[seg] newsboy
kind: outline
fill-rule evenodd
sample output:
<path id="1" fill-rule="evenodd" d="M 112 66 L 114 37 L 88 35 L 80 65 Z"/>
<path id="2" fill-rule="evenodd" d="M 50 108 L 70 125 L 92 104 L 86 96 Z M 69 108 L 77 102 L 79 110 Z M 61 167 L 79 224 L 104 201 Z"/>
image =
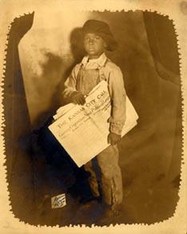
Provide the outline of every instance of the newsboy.
<path id="1" fill-rule="evenodd" d="M 108 58 L 105 53 L 107 51 L 114 51 L 117 47 L 117 43 L 112 34 L 108 24 L 105 22 L 93 19 L 86 21 L 82 28 L 84 48 L 86 53 L 81 62 L 74 67 L 70 75 L 65 82 L 65 88 L 62 94 L 64 99 L 68 102 L 71 102 L 80 105 L 84 105 L 85 101 L 85 97 L 100 81 L 104 80 L 108 83 L 108 88 L 111 99 L 111 115 L 108 121 L 110 124 L 108 138 L 108 142 L 110 145 L 98 155 L 96 157 L 97 163 L 99 167 L 101 177 L 99 180 L 93 167 L 93 159 L 84 165 L 85 170 L 90 173 L 89 182 L 92 193 L 95 198 L 101 197 L 103 202 L 109 210 L 114 211 L 117 209 L 122 202 L 123 197 L 122 180 L 121 170 L 119 166 L 119 153 L 117 144 L 121 138 L 121 132 L 125 123 L 126 115 L 126 108 L 125 103 L 126 95 L 122 73 L 119 67 Z"/>

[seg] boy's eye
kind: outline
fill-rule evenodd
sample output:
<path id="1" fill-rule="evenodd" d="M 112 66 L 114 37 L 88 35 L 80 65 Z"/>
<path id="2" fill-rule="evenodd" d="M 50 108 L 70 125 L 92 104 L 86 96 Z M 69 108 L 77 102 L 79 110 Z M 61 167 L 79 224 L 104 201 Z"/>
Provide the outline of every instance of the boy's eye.
<path id="1" fill-rule="evenodd" d="M 89 37 L 85 37 L 84 40 L 87 41 L 91 41 L 89 40 L 93 41 L 96 40 L 100 40 L 101 37 L 100 36 L 96 36 L 91 38 Z"/>
<path id="2" fill-rule="evenodd" d="M 88 37 L 87 37 L 83 40 L 88 41 L 91 39 Z"/>

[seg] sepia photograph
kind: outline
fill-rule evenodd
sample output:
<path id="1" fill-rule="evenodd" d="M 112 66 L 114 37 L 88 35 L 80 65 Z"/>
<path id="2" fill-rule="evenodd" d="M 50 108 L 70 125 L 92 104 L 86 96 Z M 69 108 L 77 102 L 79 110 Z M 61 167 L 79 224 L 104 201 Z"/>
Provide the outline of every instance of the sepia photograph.
<path id="1" fill-rule="evenodd" d="M 49 13 L 44 7 L 37 11 L 30 12 L 16 18 L 12 21 L 7 39 L 3 91 L 4 122 L 3 131 L 5 150 L 5 165 L 7 172 L 7 185 L 11 210 L 15 218 L 22 222 L 36 226 L 56 226 L 63 227 L 80 225 L 100 227 L 120 224 L 141 224 L 150 225 L 168 220 L 174 216 L 179 199 L 183 145 L 181 75 L 179 49 L 174 21 L 167 16 L 155 12 L 139 10 L 131 11 L 86 11 L 76 12 L 55 8 Z"/>

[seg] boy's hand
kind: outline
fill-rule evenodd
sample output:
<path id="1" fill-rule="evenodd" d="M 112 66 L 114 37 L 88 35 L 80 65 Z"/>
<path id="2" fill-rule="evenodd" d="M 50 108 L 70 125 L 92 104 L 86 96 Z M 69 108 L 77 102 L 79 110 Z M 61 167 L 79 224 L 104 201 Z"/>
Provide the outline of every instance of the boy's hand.
<path id="1" fill-rule="evenodd" d="M 72 97 L 71 98 L 73 103 L 81 105 L 84 105 L 86 101 L 85 102 L 85 98 L 83 94 L 79 92 L 75 92 L 77 91 L 73 92 Z"/>
<path id="2" fill-rule="evenodd" d="M 108 143 L 112 145 L 113 145 L 117 144 L 120 140 L 121 139 L 121 135 L 120 135 L 113 133 L 109 133 L 108 138 Z"/>

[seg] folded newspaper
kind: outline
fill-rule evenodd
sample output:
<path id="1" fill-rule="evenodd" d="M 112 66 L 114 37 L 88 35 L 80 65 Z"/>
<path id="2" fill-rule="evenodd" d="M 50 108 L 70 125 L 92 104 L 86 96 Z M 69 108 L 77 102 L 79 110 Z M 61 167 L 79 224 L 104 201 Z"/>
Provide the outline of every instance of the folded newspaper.
<path id="1" fill-rule="evenodd" d="M 83 105 L 69 104 L 58 109 L 56 114 L 54 117 L 54 121 L 49 127 L 50 130 L 66 151 L 72 158 L 79 168 L 97 155 L 102 151 L 109 145 L 107 141 L 107 137 L 109 133 L 109 124 L 108 120 L 110 116 L 111 110 L 111 105 L 110 98 L 106 81 L 101 81 L 89 94 L 86 98 L 86 103 Z M 126 122 L 123 128 L 122 133 L 122 137 L 133 128 L 137 123 L 138 116 L 128 97 L 126 99 Z"/>

